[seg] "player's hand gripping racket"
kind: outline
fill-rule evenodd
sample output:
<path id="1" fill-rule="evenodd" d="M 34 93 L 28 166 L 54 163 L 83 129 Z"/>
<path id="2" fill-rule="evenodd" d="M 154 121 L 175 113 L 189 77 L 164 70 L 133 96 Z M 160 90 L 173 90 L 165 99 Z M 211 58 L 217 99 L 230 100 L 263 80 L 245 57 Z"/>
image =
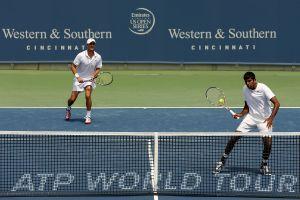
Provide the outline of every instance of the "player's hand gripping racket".
<path id="1" fill-rule="evenodd" d="M 99 85 L 104 86 L 110 85 L 113 81 L 113 75 L 109 72 L 100 72 L 100 73 L 97 77 L 93 79 L 85 80 L 82 82 L 91 82 L 91 81 Z M 80 82 L 79 84 L 81 84 Z"/>
<path id="2" fill-rule="evenodd" d="M 218 107 L 222 107 L 229 111 L 233 116 L 237 114 L 227 106 L 227 103 L 225 95 L 222 89 L 215 87 L 210 87 L 206 90 L 205 94 L 206 98 L 211 105 Z M 239 117 L 235 117 L 238 119 L 239 119 Z"/>

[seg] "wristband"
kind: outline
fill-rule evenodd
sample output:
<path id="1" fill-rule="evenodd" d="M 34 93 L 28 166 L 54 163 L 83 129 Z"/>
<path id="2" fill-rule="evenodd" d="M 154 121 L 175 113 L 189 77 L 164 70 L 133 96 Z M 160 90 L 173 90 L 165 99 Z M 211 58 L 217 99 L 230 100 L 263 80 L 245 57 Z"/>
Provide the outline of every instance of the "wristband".
<path id="1" fill-rule="evenodd" d="M 75 77 L 78 78 L 79 76 L 79 74 L 77 73 L 75 73 Z"/>

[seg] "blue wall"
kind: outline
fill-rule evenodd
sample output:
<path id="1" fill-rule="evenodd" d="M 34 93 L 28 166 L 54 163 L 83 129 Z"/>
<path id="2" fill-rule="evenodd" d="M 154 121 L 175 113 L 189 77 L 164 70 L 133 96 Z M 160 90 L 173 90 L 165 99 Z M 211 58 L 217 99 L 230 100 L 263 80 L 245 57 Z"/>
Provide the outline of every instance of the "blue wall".
<path id="1" fill-rule="evenodd" d="M 190 0 L 186 1 L 174 0 L 155 1 L 149 0 L 130 0 L 126 1 L 114 0 L 92 0 L 87 2 L 76 0 L 63 1 L 55 0 L 41 1 L 37 0 L 17 1 L 1 1 L 0 14 L 0 61 L 52 61 L 72 61 L 77 53 L 85 48 L 85 42 L 89 35 L 80 36 L 74 33 L 74 37 L 70 37 L 70 32 L 82 32 L 90 30 L 99 34 L 97 40 L 97 50 L 102 56 L 104 61 L 108 61 L 175 62 L 224 63 L 283 63 L 294 64 L 300 63 L 299 49 L 300 41 L 300 27 L 298 21 L 300 17 L 300 1 L 296 0 L 250 0 L 241 1 L 237 0 Z"/>

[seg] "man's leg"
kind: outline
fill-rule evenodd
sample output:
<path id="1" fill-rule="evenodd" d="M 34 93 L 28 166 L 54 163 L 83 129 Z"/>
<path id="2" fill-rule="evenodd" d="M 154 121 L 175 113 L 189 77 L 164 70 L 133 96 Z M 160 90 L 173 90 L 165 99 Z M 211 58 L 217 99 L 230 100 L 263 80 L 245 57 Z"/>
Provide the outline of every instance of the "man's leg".
<path id="1" fill-rule="evenodd" d="M 223 154 L 219 162 L 217 162 L 216 167 L 214 171 L 214 173 L 218 173 L 221 171 L 225 164 L 227 158 L 234 147 L 236 143 L 241 137 L 241 133 L 244 133 L 249 132 L 255 128 L 256 128 L 256 125 L 249 115 L 246 115 L 242 121 L 237 128 L 236 131 L 237 134 L 231 137 L 227 144 Z"/>
<path id="2" fill-rule="evenodd" d="M 71 107 L 76 100 L 78 96 L 79 92 L 77 91 L 72 91 L 70 98 L 68 100 L 67 105 L 68 105 L 66 109 L 66 114 L 65 118 L 66 120 L 70 120 L 71 116 Z"/>
<path id="3" fill-rule="evenodd" d="M 242 136 L 232 136 L 228 142 L 225 149 L 224 153 L 221 159 L 222 162 L 225 163 L 226 159 L 234 147 L 234 146 L 236 143 L 241 137 Z"/>
<path id="4" fill-rule="evenodd" d="M 77 91 L 72 91 L 70 98 L 68 100 L 68 107 L 71 107 L 76 100 L 78 96 L 79 92 Z"/>
<path id="5" fill-rule="evenodd" d="M 268 136 L 266 136 L 262 138 L 264 146 L 262 158 L 264 159 L 262 160 L 268 160 L 271 152 L 272 144 L 272 137 Z"/>
<path id="6" fill-rule="evenodd" d="M 266 122 L 257 124 L 258 131 L 261 132 L 263 136 L 262 139 L 264 147 L 262 154 L 262 159 L 261 163 L 260 170 L 263 175 L 271 175 L 271 171 L 269 166 L 268 164 L 268 160 L 270 156 L 271 152 L 272 144 L 272 138 L 270 134 L 268 133 L 272 132 L 272 127 L 268 128 L 267 127 L 267 123 Z"/>
<path id="7" fill-rule="evenodd" d="M 271 175 L 271 171 L 268 165 L 268 160 L 271 152 L 272 144 L 272 137 L 268 136 L 265 136 L 262 138 L 264 146 L 262 157 L 261 168 L 261 173 L 265 175 Z"/>
<path id="8" fill-rule="evenodd" d="M 223 154 L 219 162 L 217 162 L 216 167 L 214 171 L 215 174 L 220 173 L 220 172 L 224 166 L 227 158 L 234 147 L 236 143 L 241 137 L 242 136 L 232 136 L 229 141 L 228 141 Z"/>
<path id="9" fill-rule="evenodd" d="M 86 124 L 90 124 L 91 122 L 91 114 L 92 100 L 91 96 L 92 92 L 92 85 L 91 87 L 90 85 L 86 87 L 85 90 L 86 106 L 87 111 L 85 119 L 86 119 L 85 122 Z"/>

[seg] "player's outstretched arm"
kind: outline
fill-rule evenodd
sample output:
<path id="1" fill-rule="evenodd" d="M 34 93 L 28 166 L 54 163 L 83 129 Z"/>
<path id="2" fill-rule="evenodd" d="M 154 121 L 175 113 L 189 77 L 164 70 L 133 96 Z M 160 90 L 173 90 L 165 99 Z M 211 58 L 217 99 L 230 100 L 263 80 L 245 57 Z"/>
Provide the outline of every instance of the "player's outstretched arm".
<path id="1" fill-rule="evenodd" d="M 246 101 L 245 102 L 243 109 L 240 113 L 237 113 L 233 116 L 235 119 L 240 118 L 247 114 L 248 112 L 249 114 L 249 108 Z"/>

